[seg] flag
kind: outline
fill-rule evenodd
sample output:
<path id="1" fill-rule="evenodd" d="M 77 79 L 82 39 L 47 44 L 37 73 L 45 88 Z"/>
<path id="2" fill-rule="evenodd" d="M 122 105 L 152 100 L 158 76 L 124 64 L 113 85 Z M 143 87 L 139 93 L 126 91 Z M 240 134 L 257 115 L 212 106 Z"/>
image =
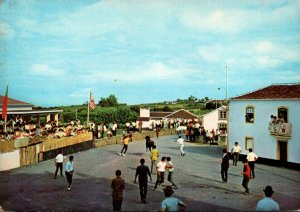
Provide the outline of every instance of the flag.
<path id="1" fill-rule="evenodd" d="M 7 113 L 8 99 L 8 86 L 7 84 L 6 92 L 5 96 L 3 100 L 2 111 L 2 119 L 5 119 Z"/>
<path id="2" fill-rule="evenodd" d="M 94 101 L 94 98 L 91 92 L 90 94 L 90 100 L 89 105 L 92 110 L 95 109 L 96 105 Z"/>

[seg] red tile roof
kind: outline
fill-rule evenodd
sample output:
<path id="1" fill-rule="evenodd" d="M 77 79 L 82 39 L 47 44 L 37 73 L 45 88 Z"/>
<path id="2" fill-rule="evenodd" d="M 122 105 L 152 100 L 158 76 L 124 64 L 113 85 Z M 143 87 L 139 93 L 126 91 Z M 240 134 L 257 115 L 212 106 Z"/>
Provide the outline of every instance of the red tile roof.
<path id="1" fill-rule="evenodd" d="M 179 109 L 181 110 L 176 111 L 173 113 L 165 117 L 168 118 L 179 118 L 188 119 L 195 118 L 193 119 L 198 118 L 199 118 L 198 116 L 190 112 L 183 109 Z"/>
<path id="2" fill-rule="evenodd" d="M 8 105 L 24 105 L 28 106 L 33 104 L 28 103 L 13 99 L 9 98 L 8 99 Z M 5 97 L 0 95 L 0 105 L 2 106 L 4 98 Z"/>
<path id="3" fill-rule="evenodd" d="M 158 118 L 162 118 L 168 115 L 172 114 L 172 112 L 159 112 L 153 111 L 155 112 L 150 112 L 150 117 L 152 118 L 156 118 L 154 117 Z"/>
<path id="4" fill-rule="evenodd" d="M 282 84 L 272 85 L 256 91 L 248 93 L 244 95 L 238 96 L 234 98 L 232 98 L 233 100 L 260 99 L 267 99 L 265 100 L 272 99 L 300 99 L 300 83 L 296 83 L 298 84 Z"/>

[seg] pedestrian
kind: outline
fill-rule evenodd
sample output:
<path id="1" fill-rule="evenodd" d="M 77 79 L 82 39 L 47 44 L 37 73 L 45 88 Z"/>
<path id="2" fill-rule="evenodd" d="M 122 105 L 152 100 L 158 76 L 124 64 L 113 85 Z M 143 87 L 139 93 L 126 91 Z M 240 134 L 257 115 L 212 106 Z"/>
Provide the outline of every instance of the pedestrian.
<path id="1" fill-rule="evenodd" d="M 150 153 L 151 165 L 151 173 L 153 173 L 153 166 L 155 171 L 156 170 L 156 166 L 159 155 L 159 151 L 157 149 L 155 144 L 153 147 L 153 148 Z"/>
<path id="2" fill-rule="evenodd" d="M 136 171 L 135 178 L 134 182 L 136 183 L 136 181 L 137 177 L 138 177 L 140 192 L 140 194 L 141 202 L 145 204 L 147 203 L 146 200 L 147 193 L 148 175 L 150 179 L 151 182 L 152 180 L 151 175 L 148 166 L 144 165 L 145 163 L 145 159 L 142 158 L 140 161 L 140 163 L 141 165 L 137 167 Z"/>
<path id="3" fill-rule="evenodd" d="M 175 184 L 173 180 L 174 176 L 174 166 L 171 160 L 171 157 L 167 157 L 167 161 L 166 170 L 168 171 L 168 175 L 167 179 L 172 185 L 170 186 L 174 186 L 177 189 L 178 188 L 176 184 Z"/>
<path id="4" fill-rule="evenodd" d="M 157 140 L 159 138 L 160 128 L 159 126 L 156 126 L 156 132 Z"/>
<path id="5" fill-rule="evenodd" d="M 56 169 L 54 179 L 56 179 L 58 171 L 59 170 L 60 170 L 60 174 L 63 178 L 63 161 L 65 157 L 64 155 L 63 157 L 63 152 L 64 151 L 60 150 L 58 155 L 57 155 L 55 159 L 55 163 Z"/>
<path id="6" fill-rule="evenodd" d="M 261 199 L 258 203 L 256 207 L 256 211 L 279 211 L 280 209 L 278 203 L 272 199 L 272 196 L 274 192 L 271 186 L 266 186 L 265 190 L 264 188 L 263 190 L 265 194 L 265 198 Z"/>
<path id="7" fill-rule="evenodd" d="M 254 180 L 255 176 L 254 170 L 255 168 L 255 163 L 258 158 L 258 156 L 253 152 L 252 148 L 250 148 L 248 149 L 249 153 L 247 156 L 248 163 L 250 167 L 251 171 L 251 175 L 250 178 L 253 178 Z"/>
<path id="8" fill-rule="evenodd" d="M 222 181 L 225 183 L 227 183 L 228 175 L 229 161 L 229 157 L 227 153 L 227 150 L 225 149 L 223 149 L 223 154 L 221 162 L 221 173 Z"/>
<path id="9" fill-rule="evenodd" d="M 164 184 L 164 175 L 166 164 L 166 157 L 162 157 L 161 161 L 157 163 L 156 168 L 157 175 L 157 179 L 155 185 L 154 190 L 156 190 L 157 186 L 162 184 L 163 182 Z"/>
<path id="10" fill-rule="evenodd" d="M 71 189 L 72 181 L 74 170 L 74 163 L 73 165 L 74 156 L 70 155 L 72 156 L 69 156 L 69 161 L 66 163 L 65 168 L 65 174 L 68 182 L 68 186 L 67 190 L 70 191 Z"/>
<path id="11" fill-rule="evenodd" d="M 167 186 L 164 190 L 165 198 L 162 202 L 160 211 L 180 211 L 184 211 L 187 207 L 187 205 L 185 203 L 178 199 L 172 196 L 174 192 L 171 186 Z M 180 207 L 180 209 L 178 210 L 178 207 Z"/>
<path id="12" fill-rule="evenodd" d="M 237 166 L 237 162 L 239 161 L 239 154 L 240 154 L 242 150 L 240 146 L 239 147 L 238 142 L 235 142 L 234 148 L 233 146 L 231 153 L 232 151 L 233 157 L 233 165 L 236 166 Z"/>
<path id="13" fill-rule="evenodd" d="M 243 176 L 242 186 L 246 189 L 245 192 L 242 193 L 247 195 L 248 193 L 249 195 L 249 191 L 248 184 L 250 180 L 251 170 L 248 164 L 248 160 L 246 159 L 244 159 L 243 164 L 244 164 L 243 168 L 243 172 L 241 173 Z"/>
<path id="14" fill-rule="evenodd" d="M 132 136 L 130 135 L 125 135 L 123 138 L 123 147 L 120 153 L 119 152 L 120 157 L 122 154 L 122 156 L 126 156 L 127 148 L 128 150 L 128 145 L 131 140 Z M 124 150 L 124 154 L 123 152 Z"/>
<path id="15" fill-rule="evenodd" d="M 125 182 L 121 177 L 121 172 L 120 170 L 116 170 L 115 174 L 116 176 L 112 181 L 111 187 L 113 191 L 112 193 L 113 205 L 113 211 L 121 211 L 121 209 L 123 198 L 123 191 L 125 187 Z"/>
<path id="16" fill-rule="evenodd" d="M 184 156 L 185 154 L 184 150 L 183 152 L 184 146 L 184 140 L 180 135 L 179 138 L 177 141 L 180 145 L 181 156 Z"/>

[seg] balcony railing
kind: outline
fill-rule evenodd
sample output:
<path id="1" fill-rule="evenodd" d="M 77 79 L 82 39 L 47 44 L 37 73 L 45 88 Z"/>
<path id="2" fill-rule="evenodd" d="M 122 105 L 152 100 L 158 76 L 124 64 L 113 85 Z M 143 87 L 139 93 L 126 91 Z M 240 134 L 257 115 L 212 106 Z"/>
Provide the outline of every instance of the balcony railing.
<path id="1" fill-rule="evenodd" d="M 272 136 L 283 137 L 291 137 L 292 129 L 292 124 L 290 123 L 284 123 L 278 122 L 280 123 L 274 123 L 270 122 L 269 125 L 269 131 Z"/>

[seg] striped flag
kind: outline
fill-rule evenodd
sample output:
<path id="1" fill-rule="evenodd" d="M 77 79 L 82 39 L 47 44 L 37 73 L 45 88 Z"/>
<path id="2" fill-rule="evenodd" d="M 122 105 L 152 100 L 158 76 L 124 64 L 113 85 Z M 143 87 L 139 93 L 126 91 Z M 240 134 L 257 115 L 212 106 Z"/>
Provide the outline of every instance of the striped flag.
<path id="1" fill-rule="evenodd" d="M 90 93 L 90 100 L 89 105 L 92 110 L 94 110 L 96 106 L 95 101 L 94 103 L 94 98 L 91 92 Z"/>
<path id="2" fill-rule="evenodd" d="M 8 101 L 8 86 L 7 84 L 6 92 L 5 96 L 3 100 L 2 111 L 2 119 L 5 119 L 7 113 Z"/>

